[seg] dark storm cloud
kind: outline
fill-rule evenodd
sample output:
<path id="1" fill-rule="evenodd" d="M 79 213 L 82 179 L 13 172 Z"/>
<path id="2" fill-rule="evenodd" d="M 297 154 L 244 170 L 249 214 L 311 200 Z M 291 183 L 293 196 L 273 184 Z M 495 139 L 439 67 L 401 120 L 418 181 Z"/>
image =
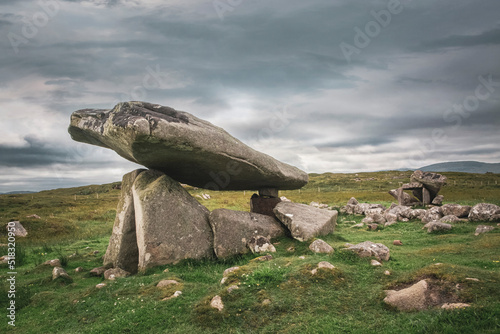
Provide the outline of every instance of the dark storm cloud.
<path id="1" fill-rule="evenodd" d="M 26 146 L 20 147 L 0 144 L 0 166 L 13 167 L 23 167 L 44 166 L 51 165 L 55 163 L 67 163 L 68 153 L 56 147 L 51 147 L 36 139 L 31 137 L 25 137 Z"/>

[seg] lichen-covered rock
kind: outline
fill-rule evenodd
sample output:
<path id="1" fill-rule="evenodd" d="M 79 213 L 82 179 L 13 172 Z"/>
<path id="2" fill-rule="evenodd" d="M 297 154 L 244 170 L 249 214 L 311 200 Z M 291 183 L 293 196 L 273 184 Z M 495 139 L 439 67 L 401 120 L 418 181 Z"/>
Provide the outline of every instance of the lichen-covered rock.
<path id="1" fill-rule="evenodd" d="M 71 122 L 68 130 L 74 140 L 112 149 L 124 158 L 149 168 L 162 171 L 177 181 L 198 187 L 216 190 L 237 190 L 267 188 L 288 189 L 298 189 L 308 183 L 308 175 L 299 169 L 284 163 L 251 148 L 229 134 L 224 130 L 192 115 L 169 107 L 143 102 L 132 101 L 117 104 L 112 110 L 90 109 L 75 111 L 71 117 Z"/>
<path id="2" fill-rule="evenodd" d="M 448 215 L 443 217 L 438 221 L 445 223 L 453 223 L 458 222 L 461 220 L 456 216 L 452 215 Z"/>
<path id="3" fill-rule="evenodd" d="M 479 203 L 472 207 L 469 214 L 468 219 L 471 221 L 500 221 L 500 207 L 494 204 L 486 203 Z"/>
<path id="4" fill-rule="evenodd" d="M 433 221 L 424 225 L 423 229 L 427 228 L 427 232 L 430 233 L 434 232 L 435 231 L 445 231 L 450 230 L 452 229 L 452 225 L 445 223 L 444 223 L 437 221 Z"/>
<path id="5" fill-rule="evenodd" d="M 329 244 L 324 241 L 320 239 L 317 239 L 311 243 L 309 247 L 310 250 L 316 253 L 324 253 L 329 254 L 334 252 L 334 250 Z"/>
<path id="6" fill-rule="evenodd" d="M 483 225 L 478 225 L 475 231 L 475 234 L 476 236 L 480 234 L 489 232 L 495 229 L 493 226 Z"/>
<path id="7" fill-rule="evenodd" d="M 52 280 L 55 280 L 59 278 L 62 278 L 66 280 L 71 280 L 71 278 L 67 272 L 61 267 L 54 267 L 52 273 Z"/>
<path id="8" fill-rule="evenodd" d="M 17 237 L 26 237 L 28 233 L 21 223 L 18 221 L 10 221 L 6 226 L 8 232 L 12 232 Z"/>
<path id="9" fill-rule="evenodd" d="M 257 237 L 252 237 L 249 241 L 247 245 L 250 250 L 254 253 L 276 252 L 276 250 L 274 246 L 268 238 L 261 236 L 255 236 Z"/>
<path id="10" fill-rule="evenodd" d="M 271 240 L 277 237 L 284 236 L 286 231 L 283 225 L 274 218 L 270 216 L 247 212 L 224 209 L 216 209 L 211 212 L 209 216 L 209 221 L 214 234 L 214 249 L 216 256 L 220 259 L 239 254 L 243 254 L 249 251 L 247 244 L 254 237 L 259 236 L 263 236 Z"/>
<path id="11" fill-rule="evenodd" d="M 315 208 L 308 205 L 288 202 L 281 202 L 273 210 L 276 216 L 288 229 L 291 233 L 292 237 L 300 241 L 305 241 L 310 240 L 316 237 L 326 235 L 334 232 L 336 224 L 338 213 L 336 210 L 324 210 Z"/>
<path id="12" fill-rule="evenodd" d="M 463 206 L 458 204 L 453 204 L 449 203 L 451 204 L 446 204 L 441 207 L 442 211 L 442 212 L 444 216 L 453 215 L 459 218 L 463 218 L 468 217 L 470 211 L 472 207 L 467 205 Z"/>
<path id="13" fill-rule="evenodd" d="M 422 218 L 422 222 L 429 223 L 427 222 L 438 221 L 443 217 L 442 207 L 433 207 L 429 209 L 428 209 Z"/>

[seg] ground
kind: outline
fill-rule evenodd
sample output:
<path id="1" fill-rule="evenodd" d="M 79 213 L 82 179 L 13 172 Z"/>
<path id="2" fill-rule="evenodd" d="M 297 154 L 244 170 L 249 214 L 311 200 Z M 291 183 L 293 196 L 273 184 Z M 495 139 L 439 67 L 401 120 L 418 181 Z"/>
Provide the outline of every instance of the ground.
<path id="1" fill-rule="evenodd" d="M 477 224 L 497 225 L 490 222 L 457 222 L 451 232 L 427 234 L 419 221 L 400 223 L 374 231 L 350 227 L 360 222 L 363 217 L 340 214 L 335 234 L 322 238 L 335 248 L 334 254 L 313 254 L 308 248 L 309 244 L 285 238 L 274 241 L 277 252 L 270 261 L 255 261 L 256 255 L 247 254 L 222 261 L 186 262 L 156 268 L 130 277 L 107 282 L 102 290 L 94 287 L 104 279 L 88 275 L 89 270 L 100 265 L 111 233 L 119 191 L 114 184 L 47 191 L 31 194 L 0 196 L 0 243 L 6 243 L 5 225 L 12 220 L 19 220 L 28 230 L 28 238 L 17 238 L 15 299 L 16 303 L 15 327 L 9 326 L 6 308 L 9 302 L 8 267 L 0 266 L 0 303 L 5 314 L 0 322 L 0 331 L 18 333 L 327 333 L 500 333 L 500 228 L 479 236 L 473 236 Z M 299 203 L 319 202 L 340 208 L 352 195 L 362 202 L 381 203 L 388 206 L 394 199 L 386 192 L 408 182 L 411 172 L 380 172 L 375 173 L 311 175 L 311 182 L 300 191 L 284 191 L 279 194 Z M 383 304 L 384 290 L 404 288 L 423 278 L 428 279 L 449 300 L 469 303 L 473 306 L 464 310 L 445 311 L 435 307 L 419 312 L 400 313 Z M 487 202 L 500 205 L 500 174 L 443 173 L 449 178 L 449 183 L 441 192 L 445 197 L 445 203 L 473 204 Z M 249 199 L 253 192 L 211 192 L 187 187 L 194 196 L 208 192 L 210 199 L 196 198 L 211 210 L 222 207 L 247 211 Z M 361 259 L 344 249 L 344 243 L 357 243 L 368 240 L 383 243 L 391 249 L 391 259 L 380 267 L 372 267 L 369 259 Z M 73 280 L 51 280 L 52 268 L 41 263 L 58 257 Z M 320 261 L 327 261 L 336 266 L 334 270 L 320 269 L 316 275 L 309 273 Z M 225 306 L 220 312 L 208 306 L 214 295 L 220 295 Z M 182 284 L 162 289 L 154 286 L 163 279 L 175 279 Z M 219 284 L 224 270 L 239 265 L 239 270 L 230 275 L 224 285 Z M 178 298 L 161 301 L 178 290 L 183 292 Z M 239 289 L 227 293 L 227 286 L 240 282 Z M 395 239 L 402 240 L 403 246 L 391 245 Z M 81 266 L 85 272 L 76 273 L 74 269 Z M 25 217 L 36 213 L 41 219 Z M 3 247 L 0 255 L 7 254 L 7 248 Z"/>

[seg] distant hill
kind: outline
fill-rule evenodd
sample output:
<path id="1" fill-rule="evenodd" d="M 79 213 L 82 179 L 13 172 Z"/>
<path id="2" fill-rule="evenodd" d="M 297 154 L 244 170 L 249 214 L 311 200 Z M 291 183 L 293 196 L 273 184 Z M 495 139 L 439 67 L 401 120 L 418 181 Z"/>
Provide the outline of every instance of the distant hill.
<path id="1" fill-rule="evenodd" d="M 32 191 L 12 191 L 10 192 L 0 193 L 0 195 L 4 195 L 17 194 L 25 194 L 36 193 Z"/>
<path id="2" fill-rule="evenodd" d="M 475 173 L 479 173 L 483 174 L 488 172 L 495 173 L 500 173 L 500 163 L 486 163 L 474 161 L 459 161 L 455 162 L 447 162 L 434 164 L 418 168 L 423 171 L 436 172 L 456 172 Z"/>

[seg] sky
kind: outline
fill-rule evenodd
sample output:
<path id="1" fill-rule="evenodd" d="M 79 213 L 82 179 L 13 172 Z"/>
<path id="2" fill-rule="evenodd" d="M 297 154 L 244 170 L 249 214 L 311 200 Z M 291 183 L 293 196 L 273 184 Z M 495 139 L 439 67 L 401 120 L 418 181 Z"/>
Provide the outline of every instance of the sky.
<path id="1" fill-rule="evenodd" d="M 71 112 L 86 108 L 110 108 L 122 101 L 148 101 L 188 112 L 221 127 L 251 147 L 311 173 L 336 172 L 349 173 L 419 167 L 445 161 L 471 160 L 494 163 L 500 161 L 500 2 L 496 0 L 418 0 L 363 1 L 359 0 L 170 0 L 1 0 L 0 6 L 0 192 L 50 189 L 119 181 L 123 174 L 140 167 L 122 158 L 111 150 L 73 141 L 67 133 Z"/>

